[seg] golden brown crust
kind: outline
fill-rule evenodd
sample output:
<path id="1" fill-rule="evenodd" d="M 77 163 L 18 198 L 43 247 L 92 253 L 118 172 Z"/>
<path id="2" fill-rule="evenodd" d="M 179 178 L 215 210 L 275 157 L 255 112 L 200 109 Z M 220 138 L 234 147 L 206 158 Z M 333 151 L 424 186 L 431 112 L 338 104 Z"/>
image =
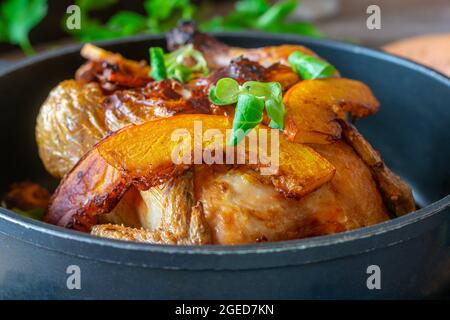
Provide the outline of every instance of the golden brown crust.
<path id="1" fill-rule="evenodd" d="M 179 245 L 200 245 L 211 244 L 211 237 L 208 225 L 205 223 L 203 210 L 200 202 L 198 202 L 192 209 L 189 215 L 189 221 L 182 224 L 183 228 L 183 233 L 174 233 L 173 231 L 166 228 L 159 228 L 152 231 L 141 228 L 133 228 L 115 224 L 103 224 L 92 226 L 91 234 L 96 236 L 119 240 L 139 242 Z"/>
<path id="2" fill-rule="evenodd" d="M 39 154 L 48 172 L 57 177 L 62 177 L 66 172 L 70 170 L 73 166 L 89 148 L 99 141 L 108 131 L 104 119 L 104 111 L 101 105 L 101 102 L 104 96 L 99 86 L 95 83 L 88 84 L 74 80 L 67 80 L 62 82 L 52 90 L 41 108 L 37 119 L 36 130 L 36 138 Z"/>
<path id="3" fill-rule="evenodd" d="M 374 177 L 377 182 L 380 191 L 386 204 L 392 213 L 398 216 L 400 216 L 410 212 L 415 211 L 415 202 L 413 197 L 411 188 L 396 175 L 386 166 L 378 152 L 369 144 L 353 125 L 345 122 L 342 122 L 344 129 L 344 136 L 347 142 L 351 145 L 361 158 L 371 169 Z"/>
<path id="4" fill-rule="evenodd" d="M 146 190 L 182 173 L 191 167 L 194 162 L 175 164 L 171 155 L 180 142 L 172 140 L 173 128 L 186 128 L 193 138 L 193 130 L 195 121 L 201 121 L 204 131 L 212 128 L 221 131 L 222 137 L 226 137 L 225 130 L 231 126 L 228 118 L 222 116 L 200 115 L 181 115 L 174 117 L 152 121 L 140 125 L 130 126 L 116 132 L 104 139 L 89 151 L 64 178 L 54 195 L 48 213 L 45 218 L 48 222 L 81 230 L 90 228 L 98 214 L 110 212 L 132 184 L 141 190 Z M 305 145 L 290 143 L 280 134 L 279 163 L 271 178 L 272 184 L 290 197 L 300 197 L 316 189 L 331 179 L 334 174 L 334 167 L 310 148 Z M 260 170 L 268 165 L 260 162 L 253 164 L 247 163 L 243 165 Z M 202 146 L 202 153 L 209 143 L 205 139 Z M 194 143 L 190 145 L 190 152 L 193 152 Z M 195 160 L 191 154 L 190 161 Z M 222 151 L 226 150 L 222 144 Z M 246 147 L 247 157 L 249 151 Z"/>
<path id="5" fill-rule="evenodd" d="M 212 233 L 213 243 L 222 244 L 231 244 L 254 243 L 262 240 L 269 241 L 278 241 L 330 234 L 345 231 L 378 223 L 389 219 L 388 214 L 369 169 L 354 151 L 342 141 L 325 145 L 320 144 L 311 146 L 336 167 L 335 176 L 327 183 L 300 199 L 288 199 L 274 190 L 269 180 L 246 168 L 232 168 L 224 166 L 195 166 L 195 195 L 204 205 L 205 217 Z"/>

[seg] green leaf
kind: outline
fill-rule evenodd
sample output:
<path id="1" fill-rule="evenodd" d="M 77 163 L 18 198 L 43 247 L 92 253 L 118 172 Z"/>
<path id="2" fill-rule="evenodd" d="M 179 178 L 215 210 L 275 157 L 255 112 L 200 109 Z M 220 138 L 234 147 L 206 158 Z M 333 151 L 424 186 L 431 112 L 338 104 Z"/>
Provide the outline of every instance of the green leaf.
<path id="1" fill-rule="evenodd" d="M 218 99 L 216 96 L 216 86 L 214 86 L 210 88 L 208 96 L 210 101 L 211 102 L 216 105 L 222 106 L 223 105 L 227 105 L 227 103 Z"/>
<path id="2" fill-rule="evenodd" d="M 151 72 L 150 76 L 154 79 L 158 81 L 165 79 L 167 79 L 167 73 L 164 60 L 164 52 L 162 48 L 158 47 L 151 47 L 149 50 L 150 58 Z"/>
<path id="3" fill-rule="evenodd" d="M 281 86 L 279 83 L 275 82 L 270 82 L 246 81 L 242 86 L 242 91 L 265 99 L 269 99 L 277 97 L 281 94 Z"/>
<path id="4" fill-rule="evenodd" d="M 224 18 L 221 16 L 215 16 L 209 20 L 200 23 L 199 25 L 199 29 L 203 32 L 212 32 L 223 31 L 224 29 Z"/>
<path id="5" fill-rule="evenodd" d="M 282 102 L 274 99 L 268 99 L 270 100 L 266 100 L 265 106 L 268 115 L 271 120 L 269 124 L 269 127 L 281 130 L 283 130 L 285 125 L 285 108 Z"/>
<path id="6" fill-rule="evenodd" d="M 326 78 L 330 77 L 334 75 L 336 71 L 335 67 L 325 61 L 320 59 L 303 53 L 298 51 L 294 51 L 296 52 L 291 53 L 288 59 L 289 62 L 295 72 L 300 75 L 302 79 L 317 79 Z"/>
<path id="7" fill-rule="evenodd" d="M 282 88 L 279 82 L 270 82 L 266 83 L 254 81 L 248 81 L 242 85 L 244 91 L 248 92 L 248 93 L 264 99 L 267 113 L 271 120 L 269 126 L 283 131 L 284 127 L 285 108 L 282 102 Z"/>
<path id="8" fill-rule="evenodd" d="M 47 12 L 47 0 L 5 0 L 0 7 L 0 20 L 2 20 L 1 26 L 3 26 L 4 30 L 0 32 L 2 34 L 2 38 L 7 38 L 10 43 L 20 45 L 23 51 L 27 54 L 32 54 L 34 51 L 29 40 L 29 33 L 45 16 Z"/>
<path id="9" fill-rule="evenodd" d="M 144 7 L 149 17 L 158 21 L 167 19 L 171 17 L 174 13 L 177 10 L 181 11 L 181 17 L 184 19 L 191 19 L 195 8 L 190 2 L 189 0 L 146 0 L 144 3 Z"/>
<path id="10" fill-rule="evenodd" d="M 99 10 L 107 8 L 117 3 L 117 0 L 78 0 L 74 3 L 80 7 L 82 14 L 86 14 L 89 11 Z"/>
<path id="11" fill-rule="evenodd" d="M 244 14 L 253 17 L 258 16 L 262 14 L 268 10 L 270 6 L 269 5 L 267 0 L 242 0 L 236 2 L 235 7 L 236 12 Z"/>
<path id="12" fill-rule="evenodd" d="M 215 95 L 217 99 L 223 102 L 223 104 L 232 104 L 237 102 L 237 98 L 240 90 L 239 85 L 237 81 L 231 78 L 222 78 L 217 82 L 215 91 Z"/>
<path id="13" fill-rule="evenodd" d="M 255 81 L 247 81 L 240 87 L 236 80 L 229 78 L 222 78 L 217 83 L 217 85 L 211 88 L 209 94 L 209 98 L 211 102 L 217 105 L 228 105 L 240 100 L 242 95 L 251 96 L 259 100 L 263 101 L 263 109 L 265 102 L 265 106 L 268 115 L 271 120 L 269 126 L 280 130 L 284 130 L 285 120 L 285 108 L 282 102 L 282 88 L 279 82 L 269 82 L 267 83 Z M 239 142 L 242 137 L 240 137 L 236 134 L 233 139 Z M 235 120 L 238 113 L 236 110 L 235 117 Z M 250 115 L 246 114 L 247 118 Z M 247 96 L 245 99 L 249 99 Z M 246 133 L 244 131 L 240 133 Z"/>
<path id="14" fill-rule="evenodd" d="M 285 0 L 287 1 L 282 1 L 275 4 L 268 10 L 262 15 L 257 19 L 256 26 L 259 28 L 264 29 L 281 22 L 291 13 L 297 8 L 298 1 L 294 0 Z"/>
<path id="15" fill-rule="evenodd" d="M 8 42 L 9 40 L 6 24 L 6 20 L 5 22 L 0 15 L 0 42 Z"/>
<path id="16" fill-rule="evenodd" d="M 104 40 L 116 38 L 120 37 L 121 35 L 119 32 L 115 31 L 108 27 L 100 24 L 100 23 L 94 20 L 90 20 L 89 22 L 84 24 L 82 28 L 73 33 L 82 41 L 86 42 L 98 40 Z"/>
<path id="17" fill-rule="evenodd" d="M 232 134 L 230 144 L 232 145 L 236 145 L 254 128 L 259 124 L 260 124 L 263 118 L 264 100 L 254 96 L 254 95 L 243 93 L 239 95 L 237 102 L 234 120 L 233 119 Z"/>
<path id="18" fill-rule="evenodd" d="M 146 28 L 146 18 L 143 16 L 134 12 L 128 11 L 121 11 L 114 15 L 108 20 L 107 25 L 110 29 L 118 33 L 122 36 L 127 36 L 135 34 L 144 31 Z"/>
<path id="19" fill-rule="evenodd" d="M 324 36 L 313 24 L 306 22 L 290 22 L 288 23 L 282 23 L 274 24 L 270 26 L 265 28 L 266 31 L 281 33 L 295 34 L 318 38 Z"/>

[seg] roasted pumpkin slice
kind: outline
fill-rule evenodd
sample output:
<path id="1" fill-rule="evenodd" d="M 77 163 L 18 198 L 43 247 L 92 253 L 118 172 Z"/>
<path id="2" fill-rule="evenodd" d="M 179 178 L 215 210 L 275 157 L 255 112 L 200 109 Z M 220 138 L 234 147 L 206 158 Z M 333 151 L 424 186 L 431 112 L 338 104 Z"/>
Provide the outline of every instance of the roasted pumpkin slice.
<path id="1" fill-rule="evenodd" d="M 204 155 L 214 154 L 215 163 L 225 163 L 230 164 L 226 159 L 228 155 L 234 154 L 236 150 L 230 151 L 230 147 L 225 146 L 227 139 L 227 129 L 231 129 L 231 120 L 224 116 L 202 115 L 180 115 L 169 118 L 151 121 L 141 125 L 128 127 L 113 134 L 98 145 L 98 152 L 112 166 L 127 173 L 133 180 L 142 183 L 145 188 L 156 185 L 159 181 L 185 170 L 195 163 L 212 163 L 205 157 L 199 158 L 199 151 Z M 266 143 L 269 150 L 268 155 L 259 147 L 254 150 L 246 143 L 245 148 L 245 165 L 249 166 L 271 176 L 272 181 L 278 189 L 290 196 L 302 196 L 310 192 L 331 179 L 334 173 L 334 167 L 312 149 L 304 145 L 291 143 L 282 135 L 277 135 L 280 143 L 277 147 L 272 139 L 272 130 L 264 127 L 255 128 L 255 136 L 261 137 L 263 133 L 268 140 L 258 140 L 259 145 Z M 182 150 L 186 151 L 179 153 L 185 161 L 181 164 L 175 164 L 179 159 L 174 162 L 174 153 Z M 184 142 L 188 141 L 188 145 L 181 146 L 180 139 L 173 139 L 174 135 L 184 138 Z M 198 136 L 200 129 L 207 136 L 211 134 L 214 138 L 208 139 Z M 275 160 L 273 150 L 274 145 L 279 150 L 279 157 Z M 193 147 L 197 144 L 198 148 Z"/>
<path id="2" fill-rule="evenodd" d="M 108 213 L 114 208 L 130 186 L 131 182 L 123 173 L 111 166 L 99 155 L 98 151 L 95 147 L 79 160 L 75 166 L 63 179 L 54 194 L 50 202 L 49 209 L 44 217 L 44 221 L 54 224 L 82 231 L 90 231 L 91 226 L 96 223 L 96 218 L 98 214 Z"/>
<path id="3" fill-rule="evenodd" d="M 206 154 L 212 154 L 217 159 L 219 149 L 223 150 L 223 159 L 226 160 L 227 151 L 231 149 L 237 161 L 239 148 L 222 148 L 226 141 L 219 142 L 218 136 L 226 137 L 226 130 L 231 127 L 230 119 L 223 116 L 201 115 L 180 115 L 169 118 L 155 120 L 139 125 L 132 125 L 120 130 L 105 138 L 92 148 L 64 178 L 53 197 L 45 220 L 51 223 L 87 231 L 95 222 L 96 215 L 111 211 L 132 184 L 141 190 L 146 190 L 182 173 L 196 163 L 196 155 L 199 150 L 202 154 L 199 164 L 208 163 Z M 289 142 L 282 134 L 272 136 L 272 129 L 267 129 L 267 144 L 270 148 L 269 156 L 257 149 L 257 156 L 247 142 L 243 154 L 246 160 L 242 165 L 258 170 L 262 174 L 267 174 L 267 178 L 280 192 L 290 197 L 300 197 L 311 192 L 330 180 L 334 176 L 335 168 L 325 159 L 308 146 Z M 213 139 L 202 139 L 199 144 L 193 127 L 200 124 L 206 137 L 211 132 L 216 134 Z M 180 136 L 190 135 L 193 143 L 189 145 L 172 138 L 174 134 Z M 275 137 L 279 139 L 278 157 L 273 157 L 274 153 Z M 188 156 L 180 158 L 175 157 L 182 148 Z M 263 127 L 255 129 L 255 134 L 259 135 L 264 134 Z"/>
<path id="4" fill-rule="evenodd" d="M 303 143 L 330 143 L 340 138 L 342 129 L 337 120 L 344 117 L 345 112 L 349 112 L 355 117 L 364 117 L 372 114 L 378 111 L 379 103 L 367 86 L 361 82 L 343 78 L 327 78 L 329 79 L 311 80 L 307 80 L 299 82 L 288 90 L 283 99 L 286 109 L 286 126 L 285 131 L 291 141 Z"/>

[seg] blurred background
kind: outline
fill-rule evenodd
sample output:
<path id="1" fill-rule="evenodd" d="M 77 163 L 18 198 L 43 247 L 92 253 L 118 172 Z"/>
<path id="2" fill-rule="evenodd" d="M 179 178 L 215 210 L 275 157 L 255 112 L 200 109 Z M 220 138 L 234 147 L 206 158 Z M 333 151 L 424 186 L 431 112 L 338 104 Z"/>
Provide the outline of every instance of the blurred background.
<path id="1" fill-rule="evenodd" d="M 280 1 L 260 0 L 219 1 L 181 0 L 6 0 L 0 0 L 0 60 L 11 62 L 39 52 L 79 41 L 90 41 L 123 37 L 141 33 L 162 33 L 173 27 L 180 18 L 195 19 L 203 31 L 240 31 L 249 29 L 270 32 L 289 33 L 312 37 L 336 39 L 371 47 L 387 46 L 388 51 L 418 60 L 450 74 L 450 0 L 284 0 Z M 367 28 L 367 20 L 373 11 L 367 14 L 368 6 L 376 4 L 380 9 L 380 29 L 371 29 Z M 68 30 L 66 21 L 74 11 L 67 12 L 68 7 L 74 4 L 80 8 L 80 29 Z M 399 42 L 404 39 L 423 35 L 427 36 Z"/>

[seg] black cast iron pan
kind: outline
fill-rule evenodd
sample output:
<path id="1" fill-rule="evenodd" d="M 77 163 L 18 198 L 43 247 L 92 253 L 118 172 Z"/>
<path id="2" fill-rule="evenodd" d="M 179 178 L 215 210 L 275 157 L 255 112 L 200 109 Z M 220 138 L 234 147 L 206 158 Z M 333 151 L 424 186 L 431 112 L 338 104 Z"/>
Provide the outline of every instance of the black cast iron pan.
<path id="1" fill-rule="evenodd" d="M 376 51 L 347 44 L 289 36 L 244 33 L 240 34 L 218 34 L 220 39 L 232 45 L 248 47 L 293 43 L 306 45 L 331 62 L 347 77 L 361 80 L 369 85 L 381 102 L 381 112 L 358 123 L 359 129 L 381 153 L 389 166 L 412 186 L 420 209 L 413 213 L 374 226 L 335 235 L 292 241 L 232 247 L 222 246 L 191 247 L 137 244 L 96 238 L 22 217 L 0 207 L 0 298 L 240 298 L 415 298 L 436 296 L 448 289 L 450 282 L 450 80 L 439 73 L 405 60 Z M 76 45 L 38 55 L 0 72 L 0 127 L 1 157 L 0 191 L 5 191 L 12 182 L 28 179 L 54 186 L 56 182 L 51 179 L 41 165 L 34 140 L 34 126 L 38 110 L 51 88 L 64 79 L 72 78 L 75 70 L 82 62 L 79 52 L 80 46 Z M 119 52 L 130 58 L 145 59 L 149 46 L 164 46 L 163 36 L 140 36 L 133 38 L 101 43 L 108 49 Z M 79 267 L 81 290 L 67 288 L 68 277 Z M 367 284 L 374 283 L 370 266 L 378 270 L 381 289 L 369 289 Z"/>

